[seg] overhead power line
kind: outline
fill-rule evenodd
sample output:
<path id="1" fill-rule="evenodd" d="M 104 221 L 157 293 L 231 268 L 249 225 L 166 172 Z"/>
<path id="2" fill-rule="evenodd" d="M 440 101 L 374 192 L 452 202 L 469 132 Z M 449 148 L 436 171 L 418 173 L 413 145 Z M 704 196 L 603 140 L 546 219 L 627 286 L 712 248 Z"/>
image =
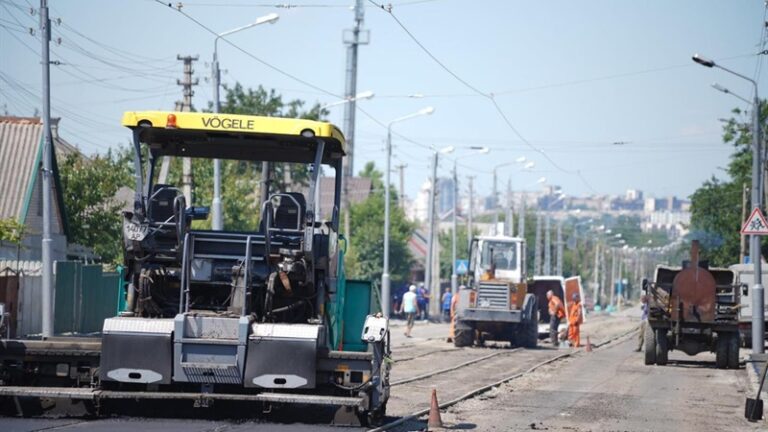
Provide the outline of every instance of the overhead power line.
<path id="1" fill-rule="evenodd" d="M 535 146 L 525 138 L 513 124 L 506 114 L 496 101 L 493 93 L 486 93 L 467 81 L 451 69 L 428 49 L 399 19 L 392 11 L 392 5 L 386 5 L 377 3 L 373 0 L 369 0 L 370 3 L 389 14 L 395 22 L 411 39 L 418 47 L 440 67 L 457 81 L 473 92 L 489 100 L 499 115 L 515 136 L 530 148 L 538 153 L 558 170 L 564 173 L 572 174 L 576 174 L 591 191 L 596 192 L 588 181 L 576 171 L 567 170 L 558 164 L 541 149 Z"/>

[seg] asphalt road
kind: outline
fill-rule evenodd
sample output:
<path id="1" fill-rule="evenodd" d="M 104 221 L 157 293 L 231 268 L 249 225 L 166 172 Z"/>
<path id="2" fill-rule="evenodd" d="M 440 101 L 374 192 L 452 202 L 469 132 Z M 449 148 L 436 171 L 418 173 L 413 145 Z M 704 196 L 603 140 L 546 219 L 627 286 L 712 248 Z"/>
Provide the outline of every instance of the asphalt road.
<path id="1" fill-rule="evenodd" d="M 633 335 L 589 353 L 579 351 L 574 356 L 541 368 L 531 374 L 456 405 L 442 413 L 447 426 L 455 430 L 484 430 L 623 431 L 710 431 L 759 430 L 757 426 L 742 420 L 747 375 L 744 370 L 715 370 L 712 355 L 688 356 L 673 352 L 669 366 L 643 366 L 641 354 L 632 351 L 636 342 Z M 393 358 L 392 381 L 400 381 L 490 355 L 487 360 L 428 378 L 393 386 L 387 414 L 391 421 L 428 406 L 431 389 L 436 387 L 442 402 L 480 386 L 525 370 L 537 363 L 573 350 L 569 348 L 554 349 L 546 343 L 536 350 L 510 350 L 506 343 L 488 343 L 483 347 L 457 349 L 444 341 L 448 325 L 418 323 L 411 338 L 404 338 L 402 327 L 395 321 L 392 330 Z M 39 431 L 46 430 L 108 432 L 185 431 L 340 431 L 338 427 L 328 426 L 329 420 L 309 420 L 309 407 L 282 410 L 265 416 L 254 412 L 254 420 L 185 419 L 163 418 L 41 419 L 0 418 L 0 431 Z M 637 319 L 628 314 L 616 316 L 590 316 L 583 327 L 583 341 L 588 334 L 595 344 L 626 333 L 637 326 Z M 424 429 L 424 418 L 408 422 L 394 430 L 407 431 Z M 364 428 L 347 428 L 343 431 L 360 431 Z"/>
<path id="2" fill-rule="evenodd" d="M 485 431 L 538 430 L 577 432 L 592 431 L 668 431 L 683 432 L 714 431 L 750 431 L 765 430 L 765 423 L 756 424 L 747 422 L 743 417 L 747 375 L 743 366 L 737 370 L 719 370 L 714 368 L 714 356 L 706 353 L 691 357 L 679 352 L 672 352 L 668 366 L 647 366 L 643 364 L 642 355 L 633 351 L 636 341 L 632 338 L 589 353 L 584 353 L 540 369 L 529 376 L 509 383 L 482 396 L 456 405 L 443 414 L 445 425 L 459 430 L 470 429 Z"/>

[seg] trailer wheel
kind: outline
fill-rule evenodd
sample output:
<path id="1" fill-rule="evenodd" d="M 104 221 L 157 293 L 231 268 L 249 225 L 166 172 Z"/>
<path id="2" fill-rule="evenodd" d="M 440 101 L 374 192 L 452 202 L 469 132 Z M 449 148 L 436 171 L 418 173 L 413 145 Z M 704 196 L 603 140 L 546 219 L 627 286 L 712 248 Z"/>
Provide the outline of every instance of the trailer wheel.
<path id="1" fill-rule="evenodd" d="M 364 413 L 360 415 L 361 424 L 366 427 L 376 427 L 381 425 L 386 415 L 386 403 L 385 403 L 377 409 L 370 411 Z"/>
<path id="2" fill-rule="evenodd" d="M 644 327 L 644 361 L 645 365 L 652 365 L 656 363 L 656 340 L 655 333 L 654 329 L 647 322 Z"/>
<path id="3" fill-rule="evenodd" d="M 716 356 L 716 367 L 719 369 L 724 369 L 728 367 L 729 335 L 721 333 L 718 336 L 716 344 L 716 348 L 715 352 Z"/>
<path id="4" fill-rule="evenodd" d="M 474 342 L 474 336 L 475 330 L 470 327 L 468 328 L 456 328 L 454 331 L 454 336 L 453 341 L 455 347 L 463 347 L 472 346 Z"/>
<path id="5" fill-rule="evenodd" d="M 656 364 L 660 366 L 666 365 L 668 361 L 668 341 L 666 329 L 658 329 L 656 332 Z"/>
<path id="6" fill-rule="evenodd" d="M 728 348 L 728 352 L 727 367 L 731 369 L 739 369 L 739 348 L 740 342 L 739 333 L 735 332 L 730 334 L 727 342 Z"/>

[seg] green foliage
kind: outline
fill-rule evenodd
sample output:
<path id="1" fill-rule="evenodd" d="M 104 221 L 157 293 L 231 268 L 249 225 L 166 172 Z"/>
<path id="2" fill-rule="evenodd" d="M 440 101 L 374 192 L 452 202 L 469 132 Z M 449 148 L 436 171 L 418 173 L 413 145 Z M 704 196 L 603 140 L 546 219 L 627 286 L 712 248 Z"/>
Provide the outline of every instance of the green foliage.
<path id="1" fill-rule="evenodd" d="M 752 162 L 751 147 L 752 138 L 751 129 L 751 116 L 741 116 L 743 112 L 735 108 L 733 117 L 723 121 L 723 142 L 734 147 L 729 163 L 724 169 L 728 179 L 720 179 L 714 175 L 691 195 L 691 238 L 700 240 L 702 244 L 702 257 L 710 260 L 711 264 L 719 266 L 727 266 L 737 262 L 739 258 L 740 229 L 742 222 L 742 187 L 751 185 L 751 166 Z M 760 127 L 765 130 L 768 113 L 768 105 L 762 100 L 760 110 Z M 767 252 L 763 246 L 763 255 Z"/>
<path id="2" fill-rule="evenodd" d="M 346 263 L 347 274 L 349 278 L 378 281 L 381 277 L 383 257 L 384 215 L 384 192 L 381 187 L 376 187 L 377 182 L 381 185 L 381 173 L 375 169 L 374 164 L 370 161 L 359 175 L 373 179 L 373 192 L 365 201 L 351 206 L 350 211 L 350 243 Z M 390 274 L 392 280 L 408 280 L 412 259 L 407 244 L 414 229 L 413 224 L 408 221 L 403 210 L 398 205 L 395 193 L 390 193 Z"/>
<path id="3" fill-rule="evenodd" d="M 0 219 L 0 241 L 5 241 L 20 246 L 20 245 L 25 233 L 26 227 L 13 218 L 8 218 L 6 219 Z"/>
<path id="4" fill-rule="evenodd" d="M 123 204 L 116 200 L 115 195 L 120 187 L 132 185 L 131 173 L 120 157 L 110 152 L 88 159 L 77 153 L 69 154 L 60 166 L 64 202 L 68 217 L 70 233 L 69 241 L 93 248 L 95 253 L 101 257 L 104 262 L 115 263 L 121 260 L 122 254 L 120 238 L 121 238 L 122 221 L 120 212 Z"/>
<path id="5" fill-rule="evenodd" d="M 626 216 L 622 215 L 617 218 L 614 224 L 608 226 L 612 229 L 613 235 L 621 234 L 620 238 L 626 241 L 626 245 L 630 247 L 647 247 L 649 244 L 654 245 L 662 245 L 667 243 L 668 238 L 665 232 L 660 230 L 655 230 L 648 232 L 643 232 L 641 228 L 641 218 L 637 216 Z"/>

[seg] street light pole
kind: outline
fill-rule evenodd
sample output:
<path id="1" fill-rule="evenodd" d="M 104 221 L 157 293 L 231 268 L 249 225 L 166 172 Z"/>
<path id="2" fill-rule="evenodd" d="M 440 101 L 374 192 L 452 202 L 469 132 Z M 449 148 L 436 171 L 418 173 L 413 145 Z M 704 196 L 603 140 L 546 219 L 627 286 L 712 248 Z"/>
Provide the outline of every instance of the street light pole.
<path id="1" fill-rule="evenodd" d="M 758 87 L 757 82 L 748 77 L 719 65 L 714 62 L 699 55 L 695 54 L 692 58 L 695 62 L 709 68 L 716 67 L 750 82 L 754 86 L 752 137 L 752 179 L 751 202 L 753 211 L 758 210 L 762 207 L 760 188 L 761 180 L 761 149 L 759 120 L 760 104 L 758 96 Z M 750 235 L 750 258 L 753 263 L 754 283 L 752 290 L 752 345 L 753 353 L 764 354 L 764 332 L 765 328 L 764 303 L 764 288 L 762 284 L 761 254 L 760 235 Z"/>
<path id="2" fill-rule="evenodd" d="M 456 159 L 454 159 L 453 174 L 453 193 L 452 238 L 452 259 L 451 266 L 452 270 L 451 275 L 451 291 L 452 295 L 455 295 L 458 289 L 458 277 L 456 271 L 456 266 L 457 254 L 456 250 L 457 238 L 457 225 L 458 197 L 457 174 L 457 166 Z"/>
<path id="3" fill-rule="evenodd" d="M 427 107 L 415 113 L 395 119 L 388 124 L 387 129 L 386 159 L 385 174 L 385 182 L 384 186 L 385 192 L 384 236 L 384 246 L 383 269 L 381 279 L 381 300 L 382 312 L 386 318 L 390 316 L 390 291 L 389 256 L 390 230 L 390 171 L 392 147 L 392 126 L 396 123 L 419 116 L 432 114 L 434 111 L 434 107 Z"/>
<path id="4" fill-rule="evenodd" d="M 474 203 L 474 194 L 473 181 L 476 176 L 468 176 L 469 198 L 468 214 L 467 237 L 467 248 L 468 252 L 471 248 L 473 233 L 473 225 Z"/>
<path id="5" fill-rule="evenodd" d="M 223 37 L 265 23 L 275 23 L 279 18 L 279 14 L 272 13 L 258 18 L 252 23 L 218 34 L 214 41 L 213 59 L 212 63 L 213 105 L 214 113 L 220 113 L 221 107 L 219 89 L 220 91 L 220 72 L 218 58 L 218 41 Z M 213 172 L 214 187 L 212 203 L 212 230 L 223 230 L 223 217 L 221 195 L 221 160 L 217 158 L 213 160 Z M 267 162 L 263 163 L 262 178 L 266 173 L 265 168 L 266 166 L 268 171 Z"/>

